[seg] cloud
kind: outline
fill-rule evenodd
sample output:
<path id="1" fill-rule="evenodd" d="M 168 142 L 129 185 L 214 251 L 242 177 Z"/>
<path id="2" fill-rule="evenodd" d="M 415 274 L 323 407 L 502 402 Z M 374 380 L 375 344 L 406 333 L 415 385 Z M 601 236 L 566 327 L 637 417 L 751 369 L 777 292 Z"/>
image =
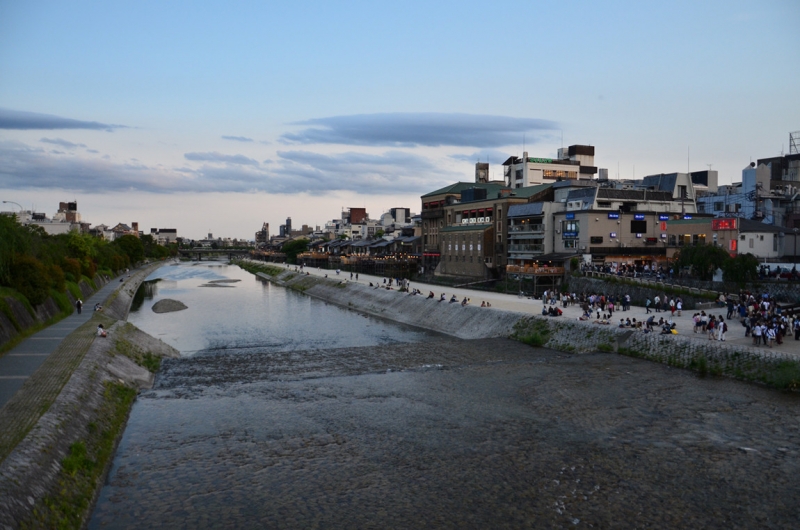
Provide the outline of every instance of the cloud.
<path id="1" fill-rule="evenodd" d="M 85 151 L 89 153 L 98 154 L 99 152 L 99 151 L 94 149 L 88 149 Z"/>
<path id="2" fill-rule="evenodd" d="M 347 190 L 363 193 L 415 192 L 429 189 L 453 179 L 457 176 L 443 172 L 424 157 L 400 151 L 390 151 L 379 155 L 353 152 L 337 154 L 322 154 L 306 151 L 278 151 L 279 167 L 274 170 L 277 174 L 283 175 L 285 182 L 280 182 L 283 192 L 300 191 L 312 193 L 318 193 L 336 190 Z"/>
<path id="3" fill-rule="evenodd" d="M 187 160 L 207 162 L 258 166 L 259 162 L 240 154 L 234 155 L 227 155 L 216 152 L 192 152 L 190 153 L 185 153 L 184 156 Z"/>
<path id="4" fill-rule="evenodd" d="M 523 134 L 558 128 L 557 124 L 546 120 L 500 116 L 451 113 L 383 113 L 317 118 L 292 124 L 312 126 L 297 133 L 286 133 L 279 138 L 286 144 L 333 144 L 406 147 L 427 146 L 432 147 L 451 146 L 491 148 L 521 143 Z M 529 141 L 534 141 L 535 137 L 529 137 Z"/>
<path id="5" fill-rule="evenodd" d="M 38 141 L 46 143 L 57 145 L 69 149 L 73 149 L 79 147 L 85 148 L 88 147 L 84 144 L 78 144 L 59 138 L 52 139 L 48 138 L 42 138 Z"/>
<path id="6" fill-rule="evenodd" d="M 91 121 L 84 121 L 61 117 L 53 115 L 22 111 L 17 111 L 8 109 L 0 108 L 0 129 L 29 130 L 83 129 L 102 130 L 110 131 L 116 128 L 126 128 L 122 125 L 114 125 Z"/>
<path id="7" fill-rule="evenodd" d="M 367 194 L 412 193 L 429 191 L 464 176 L 440 170 L 428 158 L 401 151 L 388 151 L 381 154 L 354 153 L 322 154 L 304 150 L 280 151 L 268 166 L 241 161 L 250 160 L 240 155 L 222 155 L 218 153 L 186 153 L 185 158 L 200 163 L 173 167 L 149 164 L 133 159 L 118 163 L 107 157 L 60 156 L 48 153 L 45 149 L 15 141 L 0 141 L 0 189 L 58 189 L 96 193 L 124 193 L 130 191 L 141 191 L 155 193 L 214 192 L 264 192 L 282 194 L 306 193 L 317 194 L 343 190 Z"/>
<path id="8" fill-rule="evenodd" d="M 457 154 L 449 155 L 449 158 L 456 160 L 474 163 L 475 162 L 488 162 L 491 164 L 501 164 L 513 154 L 506 151 L 503 151 L 491 149 L 484 149 L 471 153 L 473 154 Z"/>
<path id="9" fill-rule="evenodd" d="M 242 142 L 251 142 L 255 141 L 253 139 L 241 136 L 226 136 L 224 135 L 220 138 L 227 140 Z"/>

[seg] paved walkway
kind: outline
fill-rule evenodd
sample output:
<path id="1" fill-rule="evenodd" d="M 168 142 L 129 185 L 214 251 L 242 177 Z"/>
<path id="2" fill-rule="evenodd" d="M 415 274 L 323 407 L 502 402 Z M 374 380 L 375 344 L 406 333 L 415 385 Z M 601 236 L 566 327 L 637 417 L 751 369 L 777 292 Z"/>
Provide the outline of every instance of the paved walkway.
<path id="1" fill-rule="evenodd" d="M 0 357 L 0 409 L 19 391 L 23 385 L 56 349 L 66 337 L 92 318 L 94 303 L 101 303 L 116 289 L 123 284 L 117 279 L 113 279 L 84 302 L 82 313 L 78 315 L 77 311 L 57 323 L 34 334 Z"/>
<path id="2" fill-rule="evenodd" d="M 464 297 L 470 298 L 470 305 L 480 306 L 482 301 L 490 302 L 492 307 L 486 311 L 496 309 L 540 315 L 543 307 L 542 301 L 509 294 L 486 291 L 482 291 L 416 282 L 411 282 L 411 288 L 419 289 L 425 298 L 430 291 L 434 291 L 437 301 L 444 292 L 448 301 L 454 293 L 460 303 Z M 700 310 L 687 310 L 678 318 L 677 311 L 673 320 L 677 326 L 678 333 L 699 340 L 709 341 L 705 334 L 693 332 L 692 316 Z M 736 317 L 730 322 L 726 340 L 728 344 L 752 346 L 752 338 L 744 337 L 745 329 Z M 618 326 L 620 318 L 634 318 L 638 321 L 647 319 L 648 315 L 644 307 L 632 306 L 630 311 L 615 311 L 611 320 Z M 775 344 L 772 350 L 795 354 L 800 358 L 800 341 L 795 341 L 793 335 L 785 337 L 783 345 Z M 343 271 L 337 276 L 335 271 L 306 267 L 304 271 L 316 276 L 324 276 L 351 281 L 349 272 Z M 364 285 L 374 284 L 383 286 L 383 278 L 359 273 L 358 283 Z M 575 305 L 565 308 L 561 308 L 564 313 L 563 318 L 578 320 L 582 312 L 579 306 Z M 714 308 L 705 312 L 709 314 L 720 315 L 724 317 L 727 313 L 727 308 Z M 660 317 L 667 319 L 670 312 L 655 313 L 656 323 Z M 771 349 L 761 345 L 766 351 Z M 282 266 L 279 264 L 270 264 L 274 266 Z M 295 266 L 289 266 L 292 271 Z"/>

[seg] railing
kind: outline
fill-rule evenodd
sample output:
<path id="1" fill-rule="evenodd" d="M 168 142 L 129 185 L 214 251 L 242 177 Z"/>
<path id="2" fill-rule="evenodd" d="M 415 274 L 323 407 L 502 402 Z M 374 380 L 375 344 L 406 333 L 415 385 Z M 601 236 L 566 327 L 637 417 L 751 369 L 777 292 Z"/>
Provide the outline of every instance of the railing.
<path id="1" fill-rule="evenodd" d="M 515 233 L 524 232 L 544 232 L 545 228 L 543 224 L 526 224 L 522 225 L 513 225 L 509 227 L 509 232 L 517 232 Z"/>
<path id="2" fill-rule="evenodd" d="M 510 265 L 506 265 L 506 273 L 529 275 L 563 275 L 565 271 L 564 267 L 540 267 L 533 265 L 520 266 Z"/>
<path id="3" fill-rule="evenodd" d="M 537 252 L 544 253 L 544 244 L 509 244 L 508 249 L 509 252 Z"/>

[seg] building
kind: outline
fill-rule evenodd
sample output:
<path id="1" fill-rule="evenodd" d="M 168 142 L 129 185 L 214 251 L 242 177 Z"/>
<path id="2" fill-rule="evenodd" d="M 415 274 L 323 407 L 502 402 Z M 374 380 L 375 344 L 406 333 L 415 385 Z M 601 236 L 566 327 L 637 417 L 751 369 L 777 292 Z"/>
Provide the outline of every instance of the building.
<path id="1" fill-rule="evenodd" d="M 465 182 L 460 182 L 441 188 L 421 196 L 421 231 L 423 255 L 422 265 L 425 271 L 435 269 L 441 258 L 439 233 L 445 226 L 445 207 L 461 202 L 462 191 L 476 189 L 471 193 L 473 198 L 477 192 L 479 198 L 497 197 L 501 190 L 508 194 L 511 190 L 503 185 L 494 183 L 480 184 Z"/>
<path id="2" fill-rule="evenodd" d="M 672 219 L 667 222 L 668 246 L 668 257 L 672 257 L 682 248 L 687 246 L 708 245 L 718 246 L 726 250 L 733 257 L 739 254 L 751 254 L 760 259 L 775 260 L 787 255 L 793 255 L 796 251 L 793 247 L 796 232 L 791 230 L 787 249 L 786 238 L 786 229 L 758 221 L 736 217 L 719 218 L 692 216 L 688 219 Z"/>
<path id="3" fill-rule="evenodd" d="M 171 228 L 151 228 L 150 234 L 159 245 L 166 245 L 176 243 L 178 239 L 177 233 L 177 229 Z"/>
<path id="4" fill-rule="evenodd" d="M 266 244 L 269 240 L 269 223 L 264 222 L 261 229 L 255 233 L 255 242 L 256 246 L 262 245 Z"/>
<path id="5" fill-rule="evenodd" d="M 511 156 L 503 163 L 505 183 L 507 187 L 515 189 L 567 179 L 572 180 L 584 179 L 591 180 L 598 171 L 594 163 L 595 147 L 583 145 L 574 145 L 567 148 L 559 148 L 557 159 L 529 157 L 525 151 L 522 158 Z"/>
<path id="6" fill-rule="evenodd" d="M 469 277 L 476 280 L 498 278 L 504 273 L 508 257 L 508 212 L 514 205 L 527 203 L 532 201 L 545 202 L 552 202 L 553 194 L 551 183 L 512 190 L 504 188 L 493 196 L 489 196 L 486 189 L 475 185 L 471 188 L 462 189 L 459 200 L 443 207 L 443 227 L 438 231 L 440 239 L 439 248 L 440 260 L 435 270 L 436 274 L 451 276 Z"/>

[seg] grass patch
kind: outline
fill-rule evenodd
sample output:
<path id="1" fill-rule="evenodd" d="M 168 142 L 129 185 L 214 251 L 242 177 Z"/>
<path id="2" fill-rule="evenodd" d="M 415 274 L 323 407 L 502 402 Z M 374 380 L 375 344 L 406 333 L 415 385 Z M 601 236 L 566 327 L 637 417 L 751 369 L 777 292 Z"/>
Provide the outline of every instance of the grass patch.
<path id="1" fill-rule="evenodd" d="M 82 299 L 83 295 L 81 290 L 78 284 L 74 282 L 68 281 L 66 283 L 67 291 L 71 294 L 74 299 Z"/>
<path id="2" fill-rule="evenodd" d="M 550 339 L 551 331 L 547 323 L 541 319 L 533 318 L 521 320 L 515 324 L 514 331 L 511 338 L 533 347 L 543 347 Z"/>
<path id="3" fill-rule="evenodd" d="M 612 352 L 613 352 L 613 347 L 611 344 L 607 343 L 601 343 L 597 345 L 597 347 L 598 351 L 607 353 Z"/>
<path id="4" fill-rule="evenodd" d="M 253 274 L 261 272 L 272 277 L 277 276 L 288 269 L 283 268 L 272 265 L 264 264 L 258 264 L 248 261 L 238 260 L 233 263 L 244 270 Z"/>
<path id="5" fill-rule="evenodd" d="M 131 406 L 136 395 L 136 390 L 116 382 L 106 382 L 103 401 L 97 413 L 98 420 L 87 425 L 87 433 L 86 437 L 73 443 L 70 447 L 69 453 L 62 461 L 57 482 L 57 491 L 48 495 L 35 507 L 29 520 L 20 522 L 20 528 L 82 528 L 89 515 L 89 509 L 96 490 L 100 487 L 103 474 L 112 457 L 116 441 L 124 426 Z"/>
<path id="6" fill-rule="evenodd" d="M 767 384 L 782 390 L 788 390 L 795 391 L 800 390 L 800 362 L 787 360 L 777 363 L 767 376 Z"/>
<path id="7" fill-rule="evenodd" d="M 152 373 L 155 373 L 160 369 L 161 357 L 148 351 L 146 351 L 127 340 L 124 336 L 126 330 L 134 327 L 130 324 L 125 324 L 124 327 L 119 328 L 115 342 L 114 354 L 118 354 L 123 355 L 134 361 L 138 365 L 143 367 Z"/>

